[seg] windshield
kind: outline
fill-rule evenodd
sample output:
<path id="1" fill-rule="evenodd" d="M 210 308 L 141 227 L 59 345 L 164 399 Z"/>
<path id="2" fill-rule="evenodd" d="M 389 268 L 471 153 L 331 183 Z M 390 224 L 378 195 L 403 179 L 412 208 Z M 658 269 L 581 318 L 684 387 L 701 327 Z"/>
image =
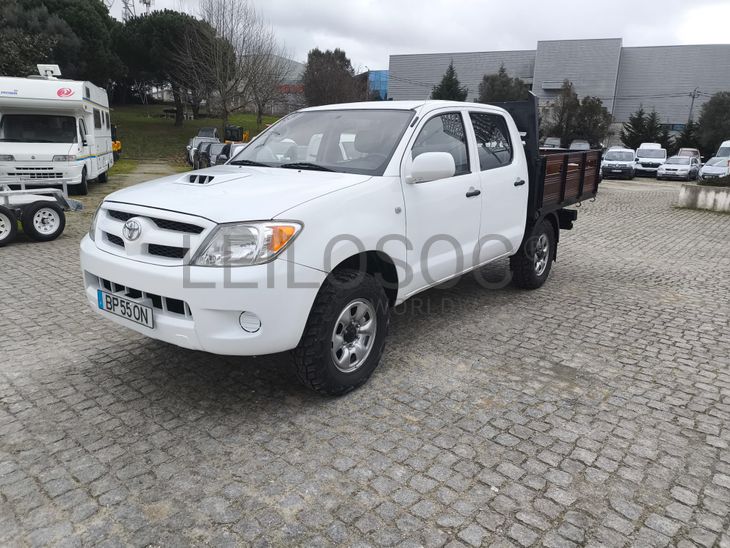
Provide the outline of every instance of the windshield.
<path id="1" fill-rule="evenodd" d="M 662 159 L 666 158 L 666 149 L 638 149 L 636 153 L 637 157 L 642 158 Z"/>
<path id="2" fill-rule="evenodd" d="M 269 167 L 285 167 L 330 170 L 339 172 L 375 175 L 382 175 L 399 141 L 415 113 L 409 110 L 348 110 L 297 112 L 285 118 L 264 132 L 231 160 L 229 164 L 259 164 Z"/>
<path id="3" fill-rule="evenodd" d="M 590 149 L 590 145 L 588 142 L 584 141 L 575 141 L 570 144 L 570 150 L 588 150 Z"/>
<path id="4" fill-rule="evenodd" d="M 619 161 L 630 162 L 634 160 L 634 153 L 630 151 L 608 151 L 605 156 L 605 160 L 610 161 Z"/>
<path id="5" fill-rule="evenodd" d="M 671 157 L 673 158 L 669 158 L 666 162 L 667 164 L 680 165 L 687 165 L 691 162 L 689 157 Z"/>
<path id="6" fill-rule="evenodd" d="M 706 165 L 709 166 L 727 166 L 729 161 L 727 157 L 724 158 L 720 157 L 716 157 L 707 161 Z"/>
<path id="7" fill-rule="evenodd" d="M 5 114 L 0 120 L 0 141 L 9 142 L 38 143 L 77 143 L 76 119 L 72 116 L 41 115 L 29 114 Z"/>
<path id="8" fill-rule="evenodd" d="M 718 151 L 716 156 L 721 157 L 730 157 L 730 147 L 719 147 Z"/>

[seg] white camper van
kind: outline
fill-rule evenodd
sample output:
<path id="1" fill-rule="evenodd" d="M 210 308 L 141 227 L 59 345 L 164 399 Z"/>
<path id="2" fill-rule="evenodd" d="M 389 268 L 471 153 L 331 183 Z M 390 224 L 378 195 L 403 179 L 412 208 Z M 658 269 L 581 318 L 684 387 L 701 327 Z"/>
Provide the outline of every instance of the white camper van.
<path id="1" fill-rule="evenodd" d="M 89 82 L 58 79 L 60 72 L 57 65 L 38 65 L 40 75 L 26 78 L 0 77 L 0 185 L 18 185 L 22 188 L 55 185 L 62 185 L 64 193 L 87 194 L 89 180 L 106 181 L 109 168 L 113 165 L 110 113 L 106 91 Z"/>

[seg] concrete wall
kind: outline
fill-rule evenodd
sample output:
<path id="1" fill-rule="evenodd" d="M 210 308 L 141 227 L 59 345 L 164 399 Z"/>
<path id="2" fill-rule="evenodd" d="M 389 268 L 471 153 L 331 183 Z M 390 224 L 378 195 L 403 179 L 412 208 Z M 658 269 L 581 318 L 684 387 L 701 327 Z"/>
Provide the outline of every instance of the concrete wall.
<path id="1" fill-rule="evenodd" d="M 419 100 L 429 98 L 434 85 L 438 84 L 452 59 L 461 85 L 468 87 L 468 101 L 478 98 L 478 87 L 484 75 L 497 72 L 502 63 L 510 75 L 519 77 L 531 83 L 534 67 L 535 51 L 503 51 L 496 52 L 445 53 L 397 55 L 390 55 L 389 71 L 388 96 L 394 100 Z"/>
<path id="2" fill-rule="evenodd" d="M 684 184 L 681 189 L 678 206 L 697 209 L 704 209 L 719 212 L 730 213 L 730 187 L 718 187 Z"/>
<path id="3" fill-rule="evenodd" d="M 695 99 L 693 118 L 697 120 L 703 104 L 708 100 L 710 95 L 720 91 L 730 91 L 730 45 L 698 45 L 688 46 L 627 47 L 622 49 L 614 114 L 615 120 L 623 122 L 642 105 L 649 111 L 655 109 L 659 115 L 662 123 L 684 124 L 688 121 L 691 99 L 690 94 L 697 87 L 703 94 Z"/>
<path id="4" fill-rule="evenodd" d="M 574 40 L 542 41 L 538 42 L 533 83 L 533 92 L 542 99 L 549 99 L 557 95 L 560 87 L 565 79 L 571 80 L 577 93 L 580 98 L 588 95 L 601 98 L 608 111 L 612 111 L 617 80 L 622 39 L 597 39 L 595 40 Z"/>

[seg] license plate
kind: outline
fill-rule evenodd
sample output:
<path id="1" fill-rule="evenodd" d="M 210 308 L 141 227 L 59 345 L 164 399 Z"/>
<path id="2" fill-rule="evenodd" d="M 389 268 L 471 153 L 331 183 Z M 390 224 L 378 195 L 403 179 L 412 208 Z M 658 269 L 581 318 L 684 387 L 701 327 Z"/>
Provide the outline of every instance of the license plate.
<path id="1" fill-rule="evenodd" d="M 622 173 L 622 170 L 618 169 L 614 169 L 610 171 L 613 173 Z"/>
<path id="2" fill-rule="evenodd" d="M 97 290 L 98 304 L 99 309 L 103 310 L 138 324 L 154 329 L 153 308 L 122 297 L 105 292 L 101 290 Z"/>

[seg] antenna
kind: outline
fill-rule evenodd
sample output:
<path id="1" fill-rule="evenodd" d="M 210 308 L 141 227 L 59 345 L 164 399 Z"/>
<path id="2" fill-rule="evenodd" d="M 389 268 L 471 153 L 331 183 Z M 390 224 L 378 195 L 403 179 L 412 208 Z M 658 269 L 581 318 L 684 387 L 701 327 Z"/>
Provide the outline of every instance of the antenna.
<path id="1" fill-rule="evenodd" d="M 140 3 L 145 6 L 145 13 L 149 15 L 150 11 L 153 0 L 140 0 Z"/>
<path id="2" fill-rule="evenodd" d="M 135 7 L 134 0 L 122 0 L 122 17 L 125 22 L 132 18 L 136 17 L 136 11 Z"/>

